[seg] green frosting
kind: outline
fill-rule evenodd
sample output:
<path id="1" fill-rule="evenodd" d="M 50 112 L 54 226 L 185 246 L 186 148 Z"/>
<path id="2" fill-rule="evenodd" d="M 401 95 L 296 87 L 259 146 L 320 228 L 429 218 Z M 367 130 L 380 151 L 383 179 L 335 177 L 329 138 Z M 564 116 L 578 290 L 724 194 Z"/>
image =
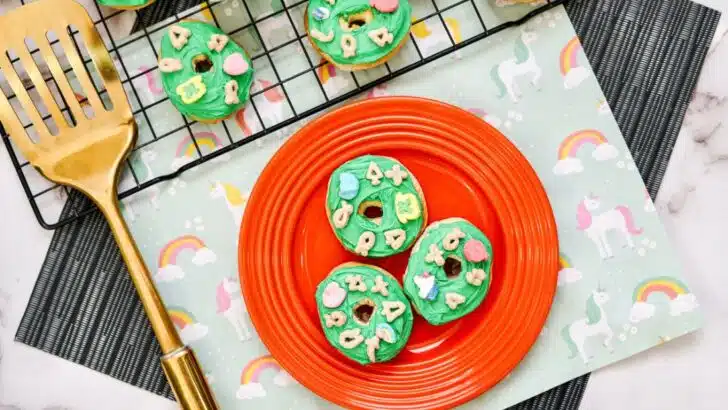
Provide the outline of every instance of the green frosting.
<path id="1" fill-rule="evenodd" d="M 181 70 L 170 72 L 161 72 L 162 82 L 165 91 L 176 108 L 186 116 L 205 121 L 212 121 L 227 118 L 242 107 L 248 99 L 254 71 L 250 59 L 242 48 L 230 38 L 221 52 L 211 50 L 208 45 L 213 35 L 226 35 L 219 28 L 202 22 L 184 21 L 171 26 L 164 35 L 161 41 L 161 60 L 169 58 L 180 61 L 182 65 Z M 229 75 L 223 69 L 226 59 L 237 53 L 239 61 L 244 61 L 247 65 L 247 71 L 235 76 Z M 190 34 L 186 44 L 177 51 L 170 38 L 171 32 L 176 26 L 189 30 Z M 226 104 L 225 91 L 226 84 L 234 79 L 238 86 L 238 103 Z M 197 72 L 193 60 L 206 56 L 212 66 L 207 72 Z M 192 102 L 183 101 L 185 94 L 188 99 L 196 99 Z M 201 81 L 189 81 L 198 76 Z M 204 93 L 200 94 L 204 85 Z"/>
<path id="2" fill-rule="evenodd" d="M 404 278 L 404 289 L 417 311 L 432 325 L 441 325 L 469 314 L 481 304 L 487 293 L 491 282 L 492 246 L 486 235 L 469 222 L 461 218 L 450 218 L 430 224 L 413 248 Z M 441 265 L 436 262 L 436 257 L 441 251 Z M 457 265 L 459 261 L 459 273 L 453 277 Z M 446 249 L 445 243 L 449 243 L 451 250 Z M 473 278 L 483 274 L 478 280 Z M 447 269 L 452 277 L 448 277 Z M 433 252 L 433 246 L 438 249 Z M 448 305 L 448 299 L 453 306 Z"/>
<path id="3" fill-rule="evenodd" d="M 139 7 L 144 6 L 152 2 L 154 0 L 98 0 L 98 3 L 102 5 L 112 7 L 131 8 L 135 8 Z"/>
<path id="4" fill-rule="evenodd" d="M 317 286 L 316 297 L 318 310 L 325 336 L 331 345 L 348 357 L 361 364 L 390 361 L 404 348 L 411 334 L 413 323 L 413 313 L 408 300 L 398 282 L 384 270 L 374 266 L 351 263 L 346 263 L 337 267 Z M 370 315 L 366 324 L 355 317 L 355 308 L 362 304 L 374 307 L 366 311 Z M 385 295 L 380 291 L 375 291 L 377 283 L 385 283 Z M 348 338 L 354 346 L 345 346 L 340 343 Z M 375 344 L 378 348 L 368 347 Z M 384 312 L 390 312 L 390 318 Z"/>
<path id="5" fill-rule="evenodd" d="M 359 65 L 377 62 L 397 48 L 399 44 L 407 38 L 409 32 L 411 20 L 411 7 L 407 0 L 371 0 L 371 4 L 389 4 L 398 3 L 397 9 L 392 12 L 381 12 L 371 5 L 369 0 L 336 0 L 332 6 L 328 0 L 310 0 L 307 10 L 307 25 L 309 36 L 316 46 L 336 64 L 341 65 Z M 380 46 L 368 36 L 370 31 L 385 28 L 392 36 L 392 41 Z M 354 55 L 345 58 L 341 43 L 342 36 L 349 34 L 356 40 L 356 50 Z M 346 32 L 345 27 L 349 30 L 349 21 L 363 20 L 352 17 L 362 16 L 362 12 L 370 21 L 359 27 Z M 329 41 L 321 41 L 310 34 L 316 30 L 324 35 L 333 34 L 333 38 Z"/>
<path id="6" fill-rule="evenodd" d="M 400 162 L 388 157 L 366 155 L 351 160 L 343 164 L 332 173 L 329 183 L 326 202 L 328 217 L 335 234 L 346 249 L 359 255 L 376 258 L 385 257 L 406 251 L 414 242 L 424 226 L 426 213 L 425 202 L 415 178 Z M 366 252 L 357 251 L 357 247 L 366 232 L 372 232 L 374 243 Z M 381 218 L 367 217 L 366 207 L 381 208 Z M 337 225 L 337 218 L 348 207 L 350 211 L 346 223 Z M 400 175 L 406 175 L 397 186 L 396 179 L 387 177 L 395 172 Z M 380 176 L 377 178 L 366 178 L 372 171 Z M 379 180 L 378 184 L 374 184 L 373 180 Z"/>

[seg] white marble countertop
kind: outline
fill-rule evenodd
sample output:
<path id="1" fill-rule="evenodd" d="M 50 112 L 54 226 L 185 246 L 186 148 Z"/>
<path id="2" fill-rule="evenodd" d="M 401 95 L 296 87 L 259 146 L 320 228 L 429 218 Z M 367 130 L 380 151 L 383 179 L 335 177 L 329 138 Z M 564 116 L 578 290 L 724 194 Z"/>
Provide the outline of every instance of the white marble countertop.
<path id="1" fill-rule="evenodd" d="M 687 279 L 699 298 L 707 320 L 704 329 L 596 372 L 591 377 L 581 408 L 585 410 L 629 409 L 634 410 L 674 409 L 710 410 L 725 409 L 725 368 L 728 363 L 728 350 L 724 347 L 728 336 L 728 300 L 722 293 L 728 286 L 728 277 L 722 257 L 728 238 L 728 214 L 725 210 L 728 201 L 728 128 L 723 128 L 722 119 L 728 117 L 728 82 L 724 79 L 728 65 L 728 20 L 723 18 L 676 147 L 657 201 L 657 207 L 683 263 Z M 7 156 L 2 153 L 0 163 L 0 214 L 5 216 L 0 232 L 0 410 L 59 410 L 172 409 L 177 406 L 172 402 L 104 375 L 13 341 L 52 235 L 37 224 Z M 728 4 L 721 0 L 697 0 L 702 3 L 728 13 Z"/>

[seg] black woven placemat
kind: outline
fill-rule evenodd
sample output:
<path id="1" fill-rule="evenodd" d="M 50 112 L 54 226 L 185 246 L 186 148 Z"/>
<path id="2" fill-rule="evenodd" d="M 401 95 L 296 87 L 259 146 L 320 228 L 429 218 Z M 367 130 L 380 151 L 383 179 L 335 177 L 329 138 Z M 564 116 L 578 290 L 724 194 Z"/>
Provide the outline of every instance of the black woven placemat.
<path id="1" fill-rule="evenodd" d="M 720 16 L 718 12 L 685 0 L 571 0 L 566 8 L 633 155 L 652 198 L 657 194 L 690 99 Z M 16 335 L 16 340 L 107 374 L 126 382 L 166 397 L 172 397 L 158 362 L 160 352 L 107 225 L 99 213 L 94 213 L 56 231 L 29 303 Z M 577 409 L 588 379 L 588 374 L 513 407 L 519 410 Z M 140 12 L 137 26 L 152 24 L 171 14 L 174 2 L 161 2 Z M 73 194 L 63 212 L 68 214 L 88 200 Z M 199 1 L 179 1 L 182 10 Z"/>

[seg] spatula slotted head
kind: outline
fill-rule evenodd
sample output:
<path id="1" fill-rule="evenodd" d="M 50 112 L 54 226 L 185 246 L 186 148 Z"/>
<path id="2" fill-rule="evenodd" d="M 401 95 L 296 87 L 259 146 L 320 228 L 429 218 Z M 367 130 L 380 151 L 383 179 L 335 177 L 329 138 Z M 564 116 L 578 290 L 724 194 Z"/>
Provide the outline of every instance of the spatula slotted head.
<path id="1" fill-rule="evenodd" d="M 47 177 L 57 182 L 75 185 L 75 179 L 83 178 L 89 173 L 99 173 L 102 168 L 116 168 L 133 144 L 136 134 L 136 125 L 123 87 L 111 57 L 85 8 L 72 0 L 39 0 L 18 8 L 0 17 L 0 26 L 3 32 L 0 38 L 0 71 L 14 94 L 0 93 L 0 121 L 24 156 Z M 72 158 L 84 162 L 85 175 L 80 175 L 77 170 L 69 170 L 68 163 Z M 81 50 L 86 50 L 93 63 L 86 66 Z M 24 125 L 19 110 L 25 113 L 30 125 Z M 99 91 L 95 88 L 91 73 L 95 74 Z M 31 124 L 35 143 L 31 138 Z"/>

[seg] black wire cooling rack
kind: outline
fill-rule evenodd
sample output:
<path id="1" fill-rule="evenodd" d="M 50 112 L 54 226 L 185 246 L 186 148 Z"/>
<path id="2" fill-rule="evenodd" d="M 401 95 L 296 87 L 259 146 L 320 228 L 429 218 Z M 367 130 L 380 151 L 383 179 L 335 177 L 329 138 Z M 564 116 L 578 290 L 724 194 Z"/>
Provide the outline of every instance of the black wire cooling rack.
<path id="1" fill-rule="evenodd" d="M 370 90 L 396 77 L 400 76 L 457 51 L 507 28 L 519 25 L 568 0 L 541 0 L 538 5 L 514 5 L 521 10 L 528 8 L 515 18 L 502 20 L 492 25 L 486 22 L 484 8 L 496 9 L 495 4 L 523 3 L 519 0 L 422 0 L 428 7 L 412 8 L 429 10 L 420 16 L 416 14 L 412 24 L 433 23 L 443 28 L 448 43 L 431 54 L 423 50 L 414 33 L 410 33 L 409 47 L 414 50 L 412 60 L 393 68 L 392 61 L 384 65 L 377 78 L 362 79 L 359 72 L 342 74 L 350 77 L 355 86 L 334 96 L 326 91 L 320 73 L 329 67 L 310 49 L 299 15 L 305 9 L 307 0 L 291 0 L 279 2 L 277 9 L 263 14 L 255 13 L 252 5 L 255 0 L 223 0 L 205 2 L 186 11 L 175 13 L 161 20 L 117 39 L 110 26 L 130 15 L 138 22 L 147 19 L 138 11 L 116 11 L 100 7 L 94 1 L 89 11 L 92 15 L 96 14 L 95 23 L 116 63 L 129 99 L 139 103 L 132 105 L 137 122 L 143 121 L 148 124 L 149 137 L 137 143 L 132 155 L 170 136 L 183 132 L 189 133 L 196 156 L 171 172 L 145 180 L 140 178 L 129 160 L 127 164 L 128 183 L 119 189 L 120 200 L 165 181 L 174 179 L 184 172 L 254 141 L 282 130 L 286 127 Z M 249 32 L 258 40 L 257 52 L 248 51 L 254 63 L 268 60 L 273 81 L 268 81 L 252 93 L 247 109 L 252 109 L 260 129 L 240 139 L 234 139 L 226 122 L 222 123 L 226 140 L 223 145 L 211 151 L 203 150 L 193 132 L 194 122 L 182 117 L 181 126 L 161 132 L 154 128 L 154 108 L 167 101 L 166 96 L 151 102 L 143 102 L 139 82 L 157 71 L 156 66 L 135 71 L 130 69 L 121 50 L 133 43 L 146 41 L 153 51 L 155 60 L 159 57 L 155 41 L 167 27 L 183 19 L 194 18 L 201 15 L 233 37 L 238 33 Z M 0 134 L 37 220 L 45 229 L 56 229 L 96 209 L 92 205 L 66 211 L 61 218 L 60 210 L 70 195 L 81 195 L 69 188 L 45 181 L 14 148 L 9 137 L 0 124 Z M 323 98 L 320 103 L 298 110 L 289 89 L 294 80 L 313 74 Z M 256 98 L 272 90 L 279 90 L 291 115 L 273 124 L 266 124 L 259 109 Z M 477 19 L 479 26 L 464 39 L 447 24 L 449 13 L 466 7 Z M 292 46 L 307 50 L 304 54 L 307 67 L 290 74 L 276 63 L 275 53 L 285 52 Z M 282 21 L 291 27 L 293 34 L 287 40 L 271 46 L 267 45 L 261 29 L 263 25 Z M 221 20 L 229 14 L 231 6 L 243 15 L 241 26 L 231 29 L 222 25 Z M 69 28 L 69 32 L 79 48 L 75 29 Z M 61 106 L 63 112 L 71 116 L 70 110 Z M 50 84 L 56 81 L 49 75 L 46 80 Z M 97 86 L 97 91 L 102 97 L 105 91 Z M 86 54 L 85 65 L 93 64 Z M 14 63 L 18 61 L 17 57 L 9 56 Z M 19 0 L 20 5 L 30 0 Z M 159 4 L 168 0 L 156 0 Z M 55 206 L 46 206 L 51 201 Z M 8 96 L 12 103 L 14 96 Z M 509 10 L 505 7 L 498 10 Z M 69 66 L 66 73 L 72 70 Z"/>

